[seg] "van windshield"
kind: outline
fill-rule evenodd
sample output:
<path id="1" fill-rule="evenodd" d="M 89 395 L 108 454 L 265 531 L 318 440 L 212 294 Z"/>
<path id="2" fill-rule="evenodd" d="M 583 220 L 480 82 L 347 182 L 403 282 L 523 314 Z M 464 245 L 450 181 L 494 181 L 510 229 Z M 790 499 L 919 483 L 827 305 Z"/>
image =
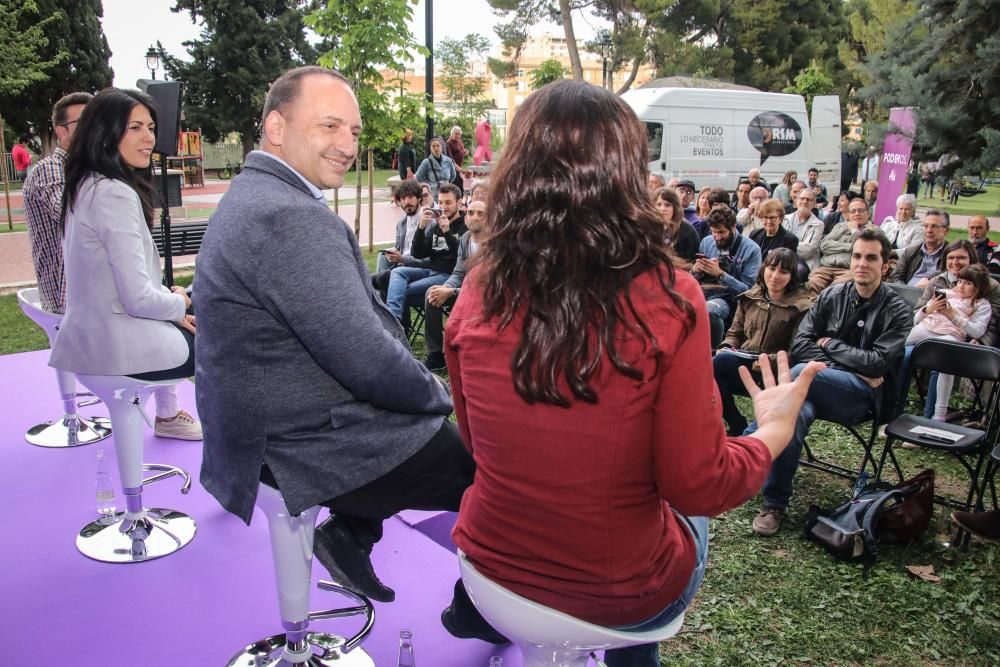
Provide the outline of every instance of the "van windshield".
<path id="1" fill-rule="evenodd" d="M 653 162 L 660 160 L 662 153 L 663 129 L 663 125 L 659 123 L 645 122 L 648 144 L 648 161 Z"/>

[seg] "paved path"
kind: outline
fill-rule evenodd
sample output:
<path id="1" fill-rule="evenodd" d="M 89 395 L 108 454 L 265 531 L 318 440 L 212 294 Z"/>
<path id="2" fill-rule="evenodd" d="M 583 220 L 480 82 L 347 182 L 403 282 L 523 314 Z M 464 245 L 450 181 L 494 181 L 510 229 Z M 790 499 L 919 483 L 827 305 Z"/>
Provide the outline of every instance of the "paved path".
<path id="1" fill-rule="evenodd" d="M 30 242 L 27 232 L 17 231 L 0 234 L 0 293 L 35 284 L 35 276 L 31 257 Z M 376 201 L 381 197 L 388 198 L 388 191 L 376 189 L 376 200 L 373 206 L 373 238 L 376 245 L 393 242 L 395 235 L 395 225 L 402 213 L 393 203 Z M 199 209 L 214 208 L 230 186 L 228 181 L 209 181 L 204 188 L 184 188 L 182 196 L 186 206 Z M 339 214 L 353 231 L 355 211 L 353 187 L 344 187 L 340 192 Z M 368 242 L 368 218 L 367 191 L 362 192 L 360 244 L 365 248 Z M 195 256 L 174 257 L 174 269 L 194 266 Z M 18 191 L 16 203 L 12 192 L 12 208 L 20 209 L 23 201 Z M 326 191 L 327 197 L 333 209 L 333 191 Z M 184 220 L 174 217 L 175 224 Z"/>

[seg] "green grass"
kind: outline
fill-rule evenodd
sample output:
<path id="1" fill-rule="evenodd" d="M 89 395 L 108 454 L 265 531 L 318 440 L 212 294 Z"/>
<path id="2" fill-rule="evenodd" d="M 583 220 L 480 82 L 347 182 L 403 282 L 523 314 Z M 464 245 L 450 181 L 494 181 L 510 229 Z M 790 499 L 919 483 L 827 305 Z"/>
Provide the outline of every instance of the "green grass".
<path id="1" fill-rule="evenodd" d="M 956 205 L 948 204 L 947 197 L 943 203 L 938 196 L 918 199 L 918 206 L 925 208 L 937 208 L 945 210 L 952 214 L 967 215 L 983 214 L 989 216 L 995 216 L 1000 215 L 1000 185 L 986 185 L 987 192 L 971 197 L 960 197 Z M 939 194 L 940 190 L 936 188 L 935 193 Z M 997 221 L 993 221 L 995 226 Z"/>
<path id="2" fill-rule="evenodd" d="M 861 565 L 838 562 L 803 537 L 802 529 L 809 504 L 832 509 L 851 494 L 849 481 L 800 467 L 790 512 L 781 532 L 771 539 L 753 536 L 749 525 L 761 502 L 758 497 L 712 521 L 708 572 L 701 591 L 688 611 L 682 633 L 662 646 L 662 664 L 701 667 L 705 665 L 883 665 L 925 667 L 932 665 L 976 666 L 1000 663 L 1000 548 L 974 541 L 966 554 L 938 544 L 935 524 L 921 542 L 908 547 L 885 547 L 868 580 L 863 580 Z M 0 353 L 46 348 L 45 335 L 19 311 L 14 295 L 0 296 Z M 808 439 L 817 456 L 851 466 L 860 462 L 860 447 L 843 428 L 817 421 Z M 899 457 L 908 475 L 928 466 L 936 469 L 938 490 L 957 492 L 962 486 L 962 471 L 955 462 L 933 452 L 900 450 Z M 941 581 L 935 584 L 916 579 L 906 572 L 906 565 L 933 565 Z M 375 267 L 376 253 L 364 253 L 370 271 Z M 423 340 L 418 337 L 413 354 L 423 358 Z M 190 284 L 191 274 L 176 276 L 176 284 Z M 745 414 L 751 413 L 748 399 L 737 399 Z"/>

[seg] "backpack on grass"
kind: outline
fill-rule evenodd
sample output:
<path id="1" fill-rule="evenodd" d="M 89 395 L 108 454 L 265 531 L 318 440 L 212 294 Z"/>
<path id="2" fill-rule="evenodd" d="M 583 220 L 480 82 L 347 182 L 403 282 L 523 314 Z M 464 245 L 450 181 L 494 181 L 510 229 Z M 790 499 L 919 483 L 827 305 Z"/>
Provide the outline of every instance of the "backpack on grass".
<path id="1" fill-rule="evenodd" d="M 926 531 L 933 513 L 934 469 L 926 469 L 911 479 L 894 486 L 883 482 L 865 486 L 857 490 L 850 501 L 828 512 L 824 512 L 814 504 L 810 508 L 805 528 L 807 538 L 816 542 L 837 559 L 846 561 L 859 560 L 863 563 L 865 577 L 878 558 L 880 546 L 908 544 L 921 536 Z"/>

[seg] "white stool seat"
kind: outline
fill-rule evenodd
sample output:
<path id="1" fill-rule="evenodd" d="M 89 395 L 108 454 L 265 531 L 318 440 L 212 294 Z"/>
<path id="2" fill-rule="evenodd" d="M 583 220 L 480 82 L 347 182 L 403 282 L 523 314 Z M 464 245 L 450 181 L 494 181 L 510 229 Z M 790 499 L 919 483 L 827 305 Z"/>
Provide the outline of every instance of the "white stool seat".
<path id="1" fill-rule="evenodd" d="M 676 635 L 683 623 L 684 614 L 663 627 L 641 632 L 623 631 L 592 624 L 524 598 L 503 587 L 479 573 L 463 553 L 459 552 L 460 571 L 464 586 L 472 602 L 486 621 L 522 650 L 524 667 L 539 667 L 555 665 L 562 667 L 585 667 L 592 651 L 611 649 L 658 642 Z"/>
<path id="2" fill-rule="evenodd" d="M 70 372 L 55 369 L 63 405 L 63 415 L 60 419 L 52 420 L 33 426 L 26 432 L 25 439 L 31 444 L 42 447 L 53 448 L 71 447 L 88 444 L 102 440 L 111 435 L 110 419 L 102 417 L 83 418 L 77 412 L 77 398 L 82 395 L 77 393 L 75 379 Z M 44 310 L 41 304 L 39 290 L 35 288 L 26 288 L 17 292 L 19 305 L 25 314 L 45 331 L 52 346 L 62 320 L 62 315 Z M 88 401 L 79 406 L 92 404 Z"/>
<path id="3" fill-rule="evenodd" d="M 78 549 L 85 555 L 96 560 L 112 563 L 131 563 L 147 561 L 170 554 L 187 545 L 195 535 L 197 523 L 189 516 L 176 510 L 161 508 L 144 508 L 142 500 L 142 486 L 173 476 L 183 478 L 182 493 L 188 493 L 191 483 L 190 475 L 179 467 L 161 464 L 143 464 L 144 426 L 148 419 L 143 411 L 143 404 L 157 386 L 177 384 L 182 380 L 151 382 L 127 377 L 77 374 L 77 379 L 107 405 L 114 430 L 115 449 L 122 490 L 126 503 L 125 511 L 106 515 L 84 526 L 78 534 L 76 542 Z M 143 471 L 157 471 L 155 475 L 143 480 Z"/>
<path id="4" fill-rule="evenodd" d="M 375 611 L 368 599 L 331 582 L 319 581 L 319 588 L 341 594 L 355 602 L 355 606 L 318 612 L 309 612 L 314 533 L 320 507 L 313 507 L 295 516 L 289 512 L 279 491 L 262 483 L 258 491 L 256 505 L 267 518 L 282 622 L 285 633 L 259 640 L 240 651 L 227 663 L 227 667 L 281 667 L 304 664 L 310 667 L 374 667 L 374 662 L 360 646 L 374 626 Z M 360 631 L 350 638 L 328 633 L 308 631 L 310 621 L 343 617 L 365 615 L 365 622 Z"/>

